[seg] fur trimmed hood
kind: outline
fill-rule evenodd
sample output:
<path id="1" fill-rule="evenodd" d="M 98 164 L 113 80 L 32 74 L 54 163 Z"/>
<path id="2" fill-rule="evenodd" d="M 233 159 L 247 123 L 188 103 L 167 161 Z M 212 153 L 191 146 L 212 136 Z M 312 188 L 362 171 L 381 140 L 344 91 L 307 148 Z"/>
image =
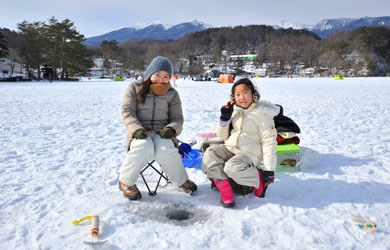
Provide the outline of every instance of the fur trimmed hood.
<path id="1" fill-rule="evenodd" d="M 250 112 L 255 109 L 256 111 L 273 117 L 279 114 L 280 110 L 280 108 L 279 106 L 267 101 L 259 101 L 254 103 L 253 103 L 246 109 L 240 107 L 236 105 L 234 105 L 234 112 L 242 112 L 247 113 L 245 112 Z"/>

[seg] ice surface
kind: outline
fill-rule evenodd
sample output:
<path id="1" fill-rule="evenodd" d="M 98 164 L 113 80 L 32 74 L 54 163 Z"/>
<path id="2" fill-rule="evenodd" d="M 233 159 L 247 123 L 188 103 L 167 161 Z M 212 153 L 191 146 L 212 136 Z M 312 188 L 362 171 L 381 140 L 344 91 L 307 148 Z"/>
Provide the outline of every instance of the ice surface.
<path id="1" fill-rule="evenodd" d="M 54 82 L 0 83 L 0 210 L 0 249 L 91 249 L 81 242 L 89 240 L 89 224 L 73 226 L 72 221 L 88 215 L 99 215 L 101 223 L 101 240 L 108 240 L 100 249 L 389 249 L 390 235 L 390 111 L 389 106 L 390 78 L 346 78 L 342 81 L 327 79 L 258 79 L 254 79 L 263 99 L 283 105 L 285 114 L 295 120 L 302 130 L 300 137 L 306 164 L 298 173 L 277 173 L 275 183 L 270 186 L 266 198 L 260 199 L 250 194 L 244 197 L 236 196 L 236 207 L 232 209 L 221 208 L 219 192 L 210 189 L 210 182 L 199 169 L 187 169 L 190 178 L 198 184 L 198 192 L 191 197 L 170 184 L 159 188 L 157 196 L 150 197 L 140 177 L 137 183 L 143 195 L 142 200 L 131 202 L 123 197 L 118 188 L 118 172 L 124 158 L 126 133 L 121 118 L 121 105 L 123 94 L 129 82 Z M 177 82 L 185 117 L 184 130 L 179 139 L 186 142 L 197 140 L 197 134 L 210 132 L 218 117 L 220 108 L 228 100 L 231 84 L 179 80 Z M 351 222 L 351 214 L 359 214 L 378 225 L 375 232 L 366 232 Z M 179 222 L 168 218 L 166 214 L 174 210 L 188 214 L 189 219 Z"/>

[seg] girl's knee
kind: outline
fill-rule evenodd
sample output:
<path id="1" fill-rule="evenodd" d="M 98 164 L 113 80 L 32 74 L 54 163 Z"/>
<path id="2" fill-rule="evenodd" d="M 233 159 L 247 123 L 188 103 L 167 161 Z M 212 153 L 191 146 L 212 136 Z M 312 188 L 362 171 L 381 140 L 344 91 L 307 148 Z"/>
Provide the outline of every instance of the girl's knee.
<path id="1" fill-rule="evenodd" d="M 231 165 L 232 164 L 225 164 L 223 171 L 224 171 L 226 175 L 230 177 L 234 176 L 237 171 L 237 168 L 236 167 Z"/>
<path id="2" fill-rule="evenodd" d="M 225 163 L 224 172 L 229 176 L 233 176 L 238 173 L 244 171 L 249 168 L 252 167 L 252 164 L 248 163 L 247 159 L 245 157 L 241 156 L 242 157 L 234 157 Z"/>
<path id="3" fill-rule="evenodd" d="M 221 145 L 215 144 L 217 145 L 212 145 L 208 148 L 207 149 L 204 153 L 204 157 L 208 157 L 212 156 L 210 157 L 218 156 L 220 155 L 219 151 L 221 150 Z"/>

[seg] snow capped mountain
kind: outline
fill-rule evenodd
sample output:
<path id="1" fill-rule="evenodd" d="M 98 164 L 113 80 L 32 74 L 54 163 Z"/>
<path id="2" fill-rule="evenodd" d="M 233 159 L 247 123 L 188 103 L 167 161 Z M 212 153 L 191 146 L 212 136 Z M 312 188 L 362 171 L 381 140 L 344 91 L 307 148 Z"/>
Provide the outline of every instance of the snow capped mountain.
<path id="1" fill-rule="evenodd" d="M 313 25 L 313 29 L 324 31 L 325 30 L 331 30 L 337 27 L 342 27 L 346 26 L 350 23 L 356 19 L 348 18 L 340 18 L 338 19 L 326 19 L 319 21 L 314 27 Z"/>
<path id="2" fill-rule="evenodd" d="M 365 26 L 374 26 L 383 25 L 390 26 L 390 16 L 385 16 L 383 17 L 374 17 L 352 18 L 325 19 L 320 21 L 314 25 L 310 25 L 295 23 L 289 21 L 283 20 L 278 24 L 273 26 L 276 29 L 282 28 L 287 29 L 287 28 L 300 29 L 306 29 L 313 32 L 317 34 L 322 38 L 333 32 L 344 30 L 349 30 L 354 29 Z"/>
<path id="3" fill-rule="evenodd" d="M 176 25 L 170 25 L 164 24 L 160 21 L 151 23 L 138 24 L 132 27 L 124 27 L 99 36 L 91 37 L 86 40 L 85 44 L 89 46 L 98 46 L 102 41 L 107 40 L 115 40 L 120 43 L 125 42 L 129 40 L 137 40 L 149 38 L 160 40 L 178 39 L 182 37 L 187 34 L 195 32 L 204 30 L 213 26 L 208 25 L 197 20 L 193 20 L 195 21 L 181 23 Z"/>
<path id="4" fill-rule="evenodd" d="M 354 29 L 365 26 L 374 26 L 383 25 L 390 26 L 390 18 L 388 15 L 383 17 L 365 17 L 357 19 L 351 18 L 328 19 L 325 19 L 318 22 L 310 31 L 318 34 L 322 38 L 331 33 L 337 31 Z"/>
<path id="5" fill-rule="evenodd" d="M 206 24 L 202 22 L 195 19 L 196 20 L 191 21 L 190 23 L 191 23 L 195 26 L 203 26 L 207 28 L 211 28 L 214 26 L 207 24 Z"/>
<path id="6" fill-rule="evenodd" d="M 166 30 L 173 26 L 174 25 L 171 25 L 165 24 L 160 21 L 156 21 L 156 22 L 139 23 L 134 26 L 130 27 L 135 29 L 137 30 L 141 30 L 147 28 L 149 26 L 157 26 L 161 25 Z"/>
<path id="7" fill-rule="evenodd" d="M 187 34 L 204 30 L 213 27 L 197 20 L 186 22 L 174 25 L 165 24 L 160 21 L 149 23 L 143 23 L 130 27 L 121 27 L 118 29 L 99 36 L 90 37 L 86 40 L 85 44 L 89 46 L 98 46 L 104 40 L 115 40 L 120 43 L 130 40 L 137 40 L 150 38 L 160 40 L 180 39 L 182 37 Z M 355 29 L 364 26 L 372 26 L 383 25 L 390 26 L 390 16 L 386 16 L 382 17 L 375 17 L 351 18 L 325 19 L 320 21 L 314 25 L 301 24 L 283 20 L 279 24 L 272 26 L 277 29 L 281 28 L 306 29 L 317 34 L 322 38 L 335 31 Z"/>
<path id="8" fill-rule="evenodd" d="M 279 24 L 272 26 L 277 29 L 280 28 L 289 29 L 287 28 L 300 29 L 307 29 L 309 30 L 314 27 L 314 25 L 310 25 L 304 24 L 294 23 L 290 21 L 286 20 L 281 20 Z"/>

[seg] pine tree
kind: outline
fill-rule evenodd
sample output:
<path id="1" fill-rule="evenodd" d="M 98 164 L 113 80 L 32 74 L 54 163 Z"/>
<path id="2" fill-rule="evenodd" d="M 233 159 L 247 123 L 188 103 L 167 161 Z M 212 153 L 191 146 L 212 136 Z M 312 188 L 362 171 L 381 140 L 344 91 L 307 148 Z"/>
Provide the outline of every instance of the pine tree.
<path id="1" fill-rule="evenodd" d="M 76 73 L 83 73 L 87 72 L 89 68 L 93 66 L 93 62 L 89 55 L 85 45 L 83 43 L 85 39 L 83 35 L 79 34 L 70 20 L 66 19 L 61 22 L 52 17 L 47 24 L 40 22 L 31 23 L 24 21 L 18 24 L 18 28 L 20 32 L 20 41 L 18 47 L 19 53 L 22 57 L 28 73 L 31 78 L 32 74 L 31 68 L 36 68 L 38 75 L 38 79 L 40 79 L 40 67 L 44 64 L 52 66 L 54 70 L 54 77 L 57 78 L 57 69 L 61 69 L 61 79 L 64 79 Z"/>
<path id="2" fill-rule="evenodd" d="M 60 24 L 57 19 L 56 20 L 54 16 L 48 20 L 48 24 L 46 26 L 46 30 L 45 35 L 47 39 L 46 41 L 47 43 L 46 60 L 47 64 L 53 67 L 54 79 L 58 79 L 57 73 L 57 69 L 61 68 L 61 63 L 64 37 L 63 30 L 60 26 Z"/>
<path id="3" fill-rule="evenodd" d="M 61 73 L 61 79 L 67 79 L 70 75 L 74 75 L 76 73 L 86 73 L 86 69 L 93 66 L 93 62 L 88 53 L 86 47 L 82 42 L 85 41 L 85 37 L 78 32 L 75 28 L 73 23 L 68 19 L 66 19 L 61 22 L 57 22 L 56 26 L 60 32 L 59 33 L 59 53 L 61 57 L 60 61 Z"/>
<path id="4" fill-rule="evenodd" d="M 7 46 L 7 43 L 4 36 L 3 35 L 1 31 L 0 32 L 0 58 L 7 57 L 9 54 L 9 50 Z"/>
<path id="5" fill-rule="evenodd" d="M 44 46 L 45 43 L 43 34 L 44 30 L 43 22 L 35 22 L 31 23 L 24 21 L 17 25 L 20 32 L 20 41 L 18 46 L 18 50 L 20 55 L 24 61 L 29 77 L 34 77 L 32 70 L 34 67 L 37 71 L 38 81 L 40 78 L 40 67 L 43 57 L 45 47 Z"/>

